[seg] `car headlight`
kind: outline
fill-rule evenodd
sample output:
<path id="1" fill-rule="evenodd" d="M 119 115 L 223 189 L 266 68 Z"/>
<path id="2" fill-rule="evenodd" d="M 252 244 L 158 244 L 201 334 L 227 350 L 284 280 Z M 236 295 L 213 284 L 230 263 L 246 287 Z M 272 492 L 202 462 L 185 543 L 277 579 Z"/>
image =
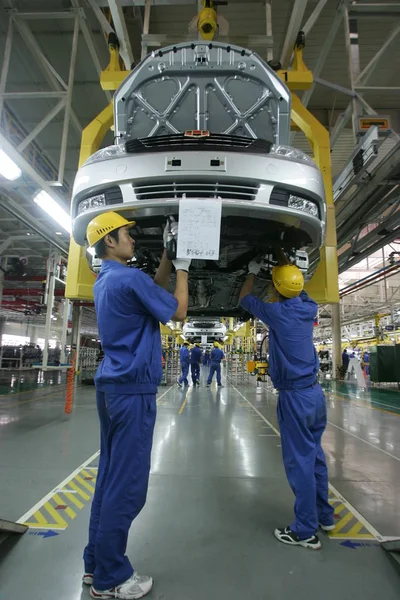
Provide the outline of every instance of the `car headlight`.
<path id="1" fill-rule="evenodd" d="M 121 157 L 126 154 L 125 146 L 121 145 L 112 145 L 100 150 L 96 152 L 86 160 L 83 166 L 85 166 L 101 161 L 108 160 Z"/>
<path id="2" fill-rule="evenodd" d="M 310 214 L 315 217 L 319 216 L 318 206 L 313 202 L 298 196 L 290 195 L 288 203 L 288 207 L 291 208 L 306 212 Z"/>
<path id="3" fill-rule="evenodd" d="M 78 215 L 83 213 L 91 209 L 98 207 L 106 206 L 106 198 L 104 194 L 99 194 L 92 197 L 87 198 L 79 202 L 77 212 Z"/>
<path id="4" fill-rule="evenodd" d="M 303 152 L 299 150 L 289 146 L 279 145 L 273 145 L 270 150 L 270 154 L 274 154 L 295 162 L 300 162 L 307 165 L 318 169 L 316 164 L 308 155 Z"/>

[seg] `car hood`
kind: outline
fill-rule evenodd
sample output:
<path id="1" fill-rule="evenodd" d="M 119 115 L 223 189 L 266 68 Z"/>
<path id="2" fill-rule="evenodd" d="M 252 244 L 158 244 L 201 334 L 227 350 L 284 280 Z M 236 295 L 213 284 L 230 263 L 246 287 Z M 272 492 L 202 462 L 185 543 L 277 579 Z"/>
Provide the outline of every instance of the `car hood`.
<path id="1" fill-rule="evenodd" d="M 123 82 L 114 96 L 115 134 L 120 144 L 133 139 L 182 132 L 188 130 L 207 130 L 214 133 L 231 134 L 264 139 L 284 145 L 289 144 L 291 101 L 290 91 L 272 69 L 255 53 L 237 46 L 214 42 L 206 45 L 202 40 L 178 44 L 153 52 L 138 65 Z"/>

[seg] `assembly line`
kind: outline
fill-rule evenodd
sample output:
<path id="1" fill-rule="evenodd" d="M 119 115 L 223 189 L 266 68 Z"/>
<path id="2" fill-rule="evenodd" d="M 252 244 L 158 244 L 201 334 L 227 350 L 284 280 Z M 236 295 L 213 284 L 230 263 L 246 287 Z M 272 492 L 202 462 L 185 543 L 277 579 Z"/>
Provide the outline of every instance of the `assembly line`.
<path id="1" fill-rule="evenodd" d="M 398 197 L 400 141 L 395 62 L 381 60 L 386 53 L 398 56 L 400 4 L 367 1 L 247 0 L 54 0 L 0 0 L 0 600 L 98 599 L 231 600 L 307 599 L 323 594 L 325 600 L 398 600 L 400 585 L 400 206 Z"/>

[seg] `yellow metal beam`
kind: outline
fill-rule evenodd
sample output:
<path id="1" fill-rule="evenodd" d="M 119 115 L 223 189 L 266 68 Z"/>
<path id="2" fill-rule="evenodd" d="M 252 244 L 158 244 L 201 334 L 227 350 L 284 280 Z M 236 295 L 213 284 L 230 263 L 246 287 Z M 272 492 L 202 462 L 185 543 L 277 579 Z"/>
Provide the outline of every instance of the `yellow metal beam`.
<path id="1" fill-rule="evenodd" d="M 315 160 L 322 174 L 325 190 L 327 219 L 325 244 L 321 251 L 321 260 L 314 275 L 304 288 L 317 303 L 339 303 L 336 229 L 335 212 L 333 198 L 329 135 L 328 131 L 322 125 L 302 104 L 298 96 L 292 93 L 292 113 L 291 117 L 294 122 L 305 134 L 313 150 Z"/>
<path id="2" fill-rule="evenodd" d="M 65 296 L 70 299 L 77 300 L 93 301 L 93 287 L 96 277 L 90 268 L 86 256 L 86 249 L 80 246 L 71 238 L 70 243 Z M 79 163 L 79 167 L 98 149 L 107 132 L 111 127 L 113 123 L 113 107 L 112 102 L 82 131 L 82 136 Z"/>
<path id="3" fill-rule="evenodd" d="M 295 47 L 294 52 L 294 58 L 293 65 L 291 70 L 281 70 L 277 71 L 277 74 L 288 87 L 291 91 L 298 90 L 306 90 L 312 87 L 313 81 L 313 77 L 312 72 L 308 69 L 303 60 L 303 52 L 301 47 Z"/>

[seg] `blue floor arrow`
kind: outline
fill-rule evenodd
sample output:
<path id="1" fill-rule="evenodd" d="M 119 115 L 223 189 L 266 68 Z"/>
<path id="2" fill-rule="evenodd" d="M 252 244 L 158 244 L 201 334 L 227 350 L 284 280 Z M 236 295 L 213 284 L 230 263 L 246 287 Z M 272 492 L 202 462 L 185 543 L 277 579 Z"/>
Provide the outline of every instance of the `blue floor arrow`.
<path id="1" fill-rule="evenodd" d="M 31 535 L 43 536 L 43 540 L 44 539 L 52 537 L 59 535 L 58 533 L 52 530 L 48 530 L 46 531 L 31 531 L 30 534 Z"/>
<path id="2" fill-rule="evenodd" d="M 350 549 L 357 549 L 357 547 L 361 547 L 362 544 L 357 542 L 354 542 L 350 540 L 346 540 L 345 542 L 340 543 L 340 545 Z"/>

